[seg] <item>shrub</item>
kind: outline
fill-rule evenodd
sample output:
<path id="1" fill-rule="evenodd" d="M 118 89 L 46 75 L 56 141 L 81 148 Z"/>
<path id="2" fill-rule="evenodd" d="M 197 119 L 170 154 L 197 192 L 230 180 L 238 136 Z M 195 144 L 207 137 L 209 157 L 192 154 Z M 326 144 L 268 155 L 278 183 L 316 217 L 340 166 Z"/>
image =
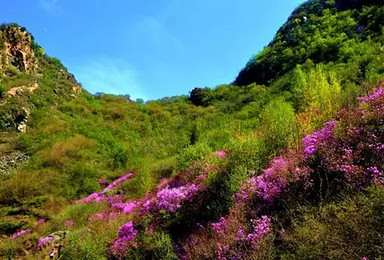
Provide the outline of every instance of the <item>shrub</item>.
<path id="1" fill-rule="evenodd" d="M 174 260 L 178 259 L 174 251 L 174 250 L 171 238 L 167 233 L 161 232 L 155 232 L 149 236 L 145 236 L 142 238 L 141 245 L 139 249 L 141 253 L 143 259 L 164 259 Z"/>
<path id="2" fill-rule="evenodd" d="M 177 156 L 178 168 L 180 169 L 184 169 L 191 165 L 191 164 L 197 160 L 201 159 L 205 156 L 210 154 L 212 151 L 210 147 L 207 144 L 203 143 L 197 143 L 199 144 L 188 146 L 189 147 L 183 149 Z"/>
<path id="3" fill-rule="evenodd" d="M 297 137 L 298 133 L 296 126 L 296 122 L 294 110 L 290 104 L 286 102 L 282 99 L 276 99 L 267 104 L 263 110 L 260 115 L 261 119 L 261 130 L 265 138 L 267 144 L 271 150 L 275 149 L 284 148 L 285 145 L 293 141 Z"/>
<path id="4" fill-rule="evenodd" d="M 92 141 L 80 135 L 68 138 L 66 141 L 60 141 L 54 144 L 51 149 L 39 152 L 38 156 L 44 167 L 45 166 L 51 166 L 61 168 L 61 167 L 70 165 L 74 160 L 79 160 L 82 156 L 83 150 L 91 148 L 94 144 Z"/>

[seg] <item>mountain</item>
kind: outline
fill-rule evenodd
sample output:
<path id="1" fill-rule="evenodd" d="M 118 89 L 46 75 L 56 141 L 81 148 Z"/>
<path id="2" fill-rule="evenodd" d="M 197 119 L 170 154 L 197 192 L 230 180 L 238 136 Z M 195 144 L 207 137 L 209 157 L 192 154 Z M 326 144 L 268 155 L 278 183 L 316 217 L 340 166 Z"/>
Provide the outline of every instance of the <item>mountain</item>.
<path id="1" fill-rule="evenodd" d="M 51 251 L 62 259 L 378 259 L 383 255 L 384 233 L 382 212 L 384 207 L 383 146 L 384 68 L 383 7 L 381 1 L 335 0 L 311 0 L 299 6 L 279 30 L 271 43 L 249 61 L 233 84 L 191 90 L 190 96 L 178 96 L 140 103 L 133 102 L 126 97 L 105 94 L 91 95 L 80 86 L 59 60 L 48 56 L 25 29 L 17 25 L 4 25 L 0 28 L 1 84 L 0 120 L 0 257 L 7 259 L 45 259 Z"/>
<path id="2" fill-rule="evenodd" d="M 15 129 L 25 133 L 28 118 L 33 109 L 52 105 L 75 96 L 83 90 L 76 81 L 73 75 L 69 74 L 59 60 L 46 56 L 43 49 L 34 42 L 33 38 L 25 29 L 14 24 L 12 25 L 3 25 L 0 29 L 0 67 L 1 71 L 0 78 L 1 85 L 0 126 L 2 130 Z"/>

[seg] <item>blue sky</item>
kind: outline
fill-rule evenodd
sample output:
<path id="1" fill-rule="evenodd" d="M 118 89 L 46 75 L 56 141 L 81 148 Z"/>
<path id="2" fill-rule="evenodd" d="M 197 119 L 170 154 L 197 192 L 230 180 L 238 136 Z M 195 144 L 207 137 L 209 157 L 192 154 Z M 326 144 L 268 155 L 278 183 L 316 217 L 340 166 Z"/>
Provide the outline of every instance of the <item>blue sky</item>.
<path id="1" fill-rule="evenodd" d="M 130 94 L 132 98 L 152 99 L 189 93 L 195 87 L 209 87 L 232 82 L 251 56 L 255 54 L 271 41 L 276 31 L 286 20 L 293 9 L 304 1 L 300 0 L 135 0 L 0 0 L 0 22 L 16 22 L 25 27 L 34 35 L 35 39 L 46 51 L 48 55 L 59 58 L 62 62 L 84 87 L 92 93 L 101 92 L 116 94 Z"/>

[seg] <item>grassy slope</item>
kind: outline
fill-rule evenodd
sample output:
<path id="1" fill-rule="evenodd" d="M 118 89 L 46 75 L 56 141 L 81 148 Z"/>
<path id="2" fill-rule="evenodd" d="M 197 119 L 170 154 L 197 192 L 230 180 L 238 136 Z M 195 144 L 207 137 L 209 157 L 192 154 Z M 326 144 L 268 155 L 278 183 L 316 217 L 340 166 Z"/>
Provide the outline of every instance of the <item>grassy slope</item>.
<path id="1" fill-rule="evenodd" d="M 355 97 L 377 82 L 384 72 L 382 62 L 384 58 L 382 50 L 383 39 L 381 29 L 383 8 L 378 6 L 365 7 L 361 10 L 354 9 L 338 10 L 330 0 L 324 5 L 315 0 L 299 8 L 279 31 L 271 45 L 249 62 L 235 83 L 240 85 L 249 84 L 241 87 L 229 85 L 219 86 L 213 90 L 202 90 L 206 107 L 196 107 L 184 96 L 148 102 L 144 105 L 131 102 L 122 97 L 106 95 L 97 98 L 85 92 L 74 99 L 64 95 L 73 82 L 63 79 L 57 71 L 63 67 L 56 60 L 39 57 L 43 75 L 39 82 L 42 87 L 26 100 L 34 105 L 27 134 L 4 133 L 3 142 L 8 144 L 8 150 L 17 149 L 30 155 L 29 162 L 17 169 L 10 176 L 1 176 L 0 198 L 1 210 L 0 232 L 4 235 L 9 235 L 20 229 L 34 227 L 38 218 L 46 218 L 46 227 L 34 229 L 35 234 L 13 242 L 4 237 L 0 254 L 24 254 L 21 249 L 29 238 L 35 244 L 37 235 L 42 236 L 64 227 L 64 220 L 70 218 L 76 222 L 71 240 L 72 257 L 82 258 L 87 253 L 106 257 L 107 244 L 113 240 L 118 226 L 124 219 L 109 223 L 111 230 L 102 230 L 99 224 L 86 222 L 89 213 L 102 210 L 96 205 L 70 205 L 72 200 L 85 196 L 100 189 L 98 179 L 114 179 L 128 171 L 133 171 L 138 176 L 120 187 L 126 200 L 141 197 L 150 190 L 164 177 L 183 176 L 186 168 L 190 166 L 197 171 L 208 163 L 219 165 L 222 177 L 213 177 L 207 184 L 208 195 L 202 219 L 196 217 L 193 212 L 178 217 L 176 223 L 183 223 L 189 218 L 205 222 L 214 221 L 227 212 L 232 202 L 231 198 L 250 171 L 259 171 L 274 154 L 287 147 L 298 147 L 302 136 L 312 131 L 336 114 L 339 108 L 354 101 Z M 172 224 L 156 233 L 155 240 L 167 245 L 171 236 L 176 243 L 181 236 L 173 231 Z M 225 149 L 231 154 L 225 167 L 210 159 L 213 151 Z M 34 80 L 27 75 L 17 74 L 12 78 L 5 76 L 1 83 L 8 88 L 18 80 L 24 81 Z M 76 243 L 76 235 L 81 235 L 88 226 L 98 234 L 94 237 L 88 237 L 81 243 Z M 141 253 L 155 250 L 149 246 L 150 242 L 144 240 Z M 55 94 L 52 89 L 64 89 L 60 95 Z"/>

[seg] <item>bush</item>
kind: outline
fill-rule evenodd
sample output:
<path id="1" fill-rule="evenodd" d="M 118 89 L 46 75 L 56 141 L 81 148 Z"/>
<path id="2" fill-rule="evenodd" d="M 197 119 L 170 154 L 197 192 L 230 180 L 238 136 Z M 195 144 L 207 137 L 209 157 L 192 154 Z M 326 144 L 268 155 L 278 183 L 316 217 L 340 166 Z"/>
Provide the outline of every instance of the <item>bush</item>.
<path id="1" fill-rule="evenodd" d="M 191 164 L 197 160 L 201 159 L 205 156 L 210 154 L 212 151 L 210 147 L 207 144 L 203 143 L 199 143 L 195 145 L 191 145 L 186 148 L 184 148 L 177 156 L 178 169 L 184 169 L 191 165 Z"/>
<path id="2" fill-rule="evenodd" d="M 284 148 L 287 144 L 293 141 L 298 135 L 298 131 L 296 125 L 295 113 L 291 105 L 282 99 L 276 99 L 267 104 L 263 110 L 260 115 L 261 119 L 261 131 L 265 137 L 265 140 L 268 147 L 271 150 Z"/>
<path id="3" fill-rule="evenodd" d="M 155 259 L 174 260 L 178 259 L 174 251 L 172 242 L 171 238 L 167 233 L 161 232 L 157 232 L 148 236 L 144 236 L 142 239 L 140 248 L 138 249 L 139 253 L 135 255 L 140 255 L 140 259 Z M 131 259 L 129 256 L 126 258 Z"/>

